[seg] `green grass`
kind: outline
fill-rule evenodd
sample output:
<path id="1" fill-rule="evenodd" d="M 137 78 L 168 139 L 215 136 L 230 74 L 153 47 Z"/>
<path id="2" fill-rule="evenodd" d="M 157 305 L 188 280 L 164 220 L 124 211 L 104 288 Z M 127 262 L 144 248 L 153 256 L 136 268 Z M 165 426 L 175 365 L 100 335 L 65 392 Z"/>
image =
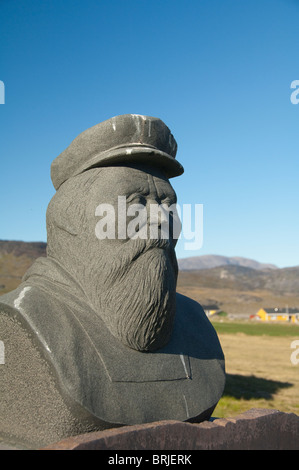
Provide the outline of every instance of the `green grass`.
<path id="1" fill-rule="evenodd" d="M 299 415 L 298 392 L 298 381 L 293 377 L 297 377 L 298 369 L 291 367 L 287 375 L 282 374 L 283 379 L 279 380 L 282 363 L 268 360 L 271 355 L 272 340 L 267 342 L 268 348 L 265 363 L 258 362 L 259 373 L 257 375 L 250 362 L 248 363 L 246 357 L 244 359 L 244 368 L 240 368 L 239 360 L 237 360 L 237 369 L 235 369 L 235 364 L 234 360 L 237 353 L 238 343 L 234 343 L 235 352 L 230 354 L 230 358 L 227 362 L 227 372 L 225 390 L 212 416 L 220 418 L 223 417 L 230 418 L 252 408 L 258 408 L 277 409 L 281 411 L 295 413 Z M 288 337 L 299 337 L 299 325 L 287 323 L 267 323 L 248 320 L 230 320 L 226 318 L 222 319 L 216 317 L 211 319 L 214 327 L 219 335 L 224 339 L 225 334 L 235 334 L 240 333 L 254 337 L 250 341 L 254 351 L 254 346 L 259 344 L 262 340 L 262 336 L 277 337 L 281 337 L 280 341 L 288 342 Z M 241 349 L 245 337 L 239 336 L 240 347 Z M 274 339 L 272 348 L 276 348 L 277 343 Z M 284 336 L 287 340 L 282 340 Z"/>
<path id="2" fill-rule="evenodd" d="M 253 321 L 243 321 L 238 322 L 232 321 L 219 321 L 212 319 L 212 323 L 218 334 L 223 334 L 228 333 L 232 334 L 237 333 L 241 333 L 249 335 L 259 336 L 263 335 L 272 336 L 299 336 L 299 325 L 293 324 L 266 323 L 262 322 L 258 323 Z"/>

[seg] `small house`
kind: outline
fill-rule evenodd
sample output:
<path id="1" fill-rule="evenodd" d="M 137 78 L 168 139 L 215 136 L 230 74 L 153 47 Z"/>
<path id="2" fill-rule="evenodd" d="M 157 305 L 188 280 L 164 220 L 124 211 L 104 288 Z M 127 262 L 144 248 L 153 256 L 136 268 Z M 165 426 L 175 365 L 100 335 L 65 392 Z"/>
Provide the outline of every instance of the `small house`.
<path id="1" fill-rule="evenodd" d="M 297 308 L 261 308 L 256 314 L 259 319 L 263 321 L 279 321 L 295 323 L 299 323 L 299 309 Z"/>
<path id="2" fill-rule="evenodd" d="M 202 305 L 202 307 L 208 317 L 209 317 L 220 312 L 221 310 L 218 305 Z"/>

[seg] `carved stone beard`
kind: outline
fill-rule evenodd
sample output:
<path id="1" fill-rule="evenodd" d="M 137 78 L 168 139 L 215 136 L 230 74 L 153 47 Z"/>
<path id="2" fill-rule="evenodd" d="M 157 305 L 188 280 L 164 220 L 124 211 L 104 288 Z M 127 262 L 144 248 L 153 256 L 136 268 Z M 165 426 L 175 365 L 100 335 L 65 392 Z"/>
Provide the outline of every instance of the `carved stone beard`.
<path id="1" fill-rule="evenodd" d="M 141 240 L 129 240 L 111 257 L 109 252 L 106 262 L 93 260 L 93 265 L 89 271 L 88 295 L 95 309 L 103 319 L 110 332 L 127 346 L 139 351 L 152 351 L 160 348 L 167 344 L 171 335 L 176 308 L 176 296 L 177 262 L 174 249 L 168 240 Z"/>

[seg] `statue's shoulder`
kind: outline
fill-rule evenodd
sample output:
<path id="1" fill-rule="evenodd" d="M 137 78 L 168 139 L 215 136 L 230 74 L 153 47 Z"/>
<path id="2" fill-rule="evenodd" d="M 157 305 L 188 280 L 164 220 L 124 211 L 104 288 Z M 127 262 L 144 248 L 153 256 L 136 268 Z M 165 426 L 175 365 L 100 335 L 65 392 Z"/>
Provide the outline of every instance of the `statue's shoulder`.
<path id="1" fill-rule="evenodd" d="M 196 344 L 200 341 L 204 341 L 204 338 L 209 338 L 209 341 L 214 342 L 215 348 L 220 350 L 218 337 L 214 328 L 211 322 L 207 316 L 202 306 L 196 301 L 184 295 L 177 293 L 176 298 L 176 322 L 180 331 L 181 331 L 190 342 L 192 337 Z"/>
<path id="2" fill-rule="evenodd" d="M 207 318 L 205 313 L 201 305 L 196 301 L 192 299 L 191 298 L 179 293 L 176 293 L 176 307 L 178 316 L 182 315 L 185 317 L 189 317 L 190 321 L 194 322 L 193 321 L 200 318 Z"/>
<path id="3" fill-rule="evenodd" d="M 177 305 L 181 307 L 185 307 L 199 311 L 204 312 L 202 306 L 196 301 L 182 294 L 177 292 L 176 295 Z"/>
<path id="4" fill-rule="evenodd" d="M 20 284 L 16 289 L 4 294 L 0 296 L 0 314 L 5 314 L 9 316 L 22 317 L 29 320 L 31 315 L 31 307 L 36 305 L 37 299 L 38 299 L 40 305 L 47 303 L 47 296 L 44 295 L 41 289 L 37 286 L 33 286 L 29 285 L 25 282 Z"/>
<path id="5" fill-rule="evenodd" d="M 5 314 L 9 316 L 17 316 L 22 311 L 22 307 L 24 307 L 24 303 L 25 297 L 27 302 L 28 291 L 32 288 L 21 283 L 17 288 L 11 291 L 0 296 L 0 314 Z"/>

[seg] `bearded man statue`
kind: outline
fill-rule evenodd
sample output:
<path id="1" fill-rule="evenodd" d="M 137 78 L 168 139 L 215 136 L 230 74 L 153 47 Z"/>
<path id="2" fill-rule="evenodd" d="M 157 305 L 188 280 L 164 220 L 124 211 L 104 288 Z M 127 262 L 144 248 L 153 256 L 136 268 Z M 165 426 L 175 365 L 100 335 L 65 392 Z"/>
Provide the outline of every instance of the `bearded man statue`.
<path id="1" fill-rule="evenodd" d="M 175 420 L 198 422 L 209 419 L 223 392 L 225 380 L 224 356 L 216 332 L 198 303 L 175 292 L 178 270 L 175 249 L 177 238 L 178 217 L 175 210 L 176 195 L 168 179 L 183 174 L 183 168 L 176 159 L 177 145 L 168 127 L 158 118 L 129 114 L 114 117 L 83 132 L 52 162 L 51 175 L 56 192 L 47 209 L 47 256 L 36 260 L 27 272 L 18 288 L 0 297 L 0 337 L 5 347 L 5 364 L 1 365 L 0 435 L 29 446 L 41 446 L 75 434 L 126 425 L 146 423 L 161 420 Z M 150 217 L 151 207 L 159 207 L 155 221 Z M 136 208 L 142 216 L 136 219 Z"/>

